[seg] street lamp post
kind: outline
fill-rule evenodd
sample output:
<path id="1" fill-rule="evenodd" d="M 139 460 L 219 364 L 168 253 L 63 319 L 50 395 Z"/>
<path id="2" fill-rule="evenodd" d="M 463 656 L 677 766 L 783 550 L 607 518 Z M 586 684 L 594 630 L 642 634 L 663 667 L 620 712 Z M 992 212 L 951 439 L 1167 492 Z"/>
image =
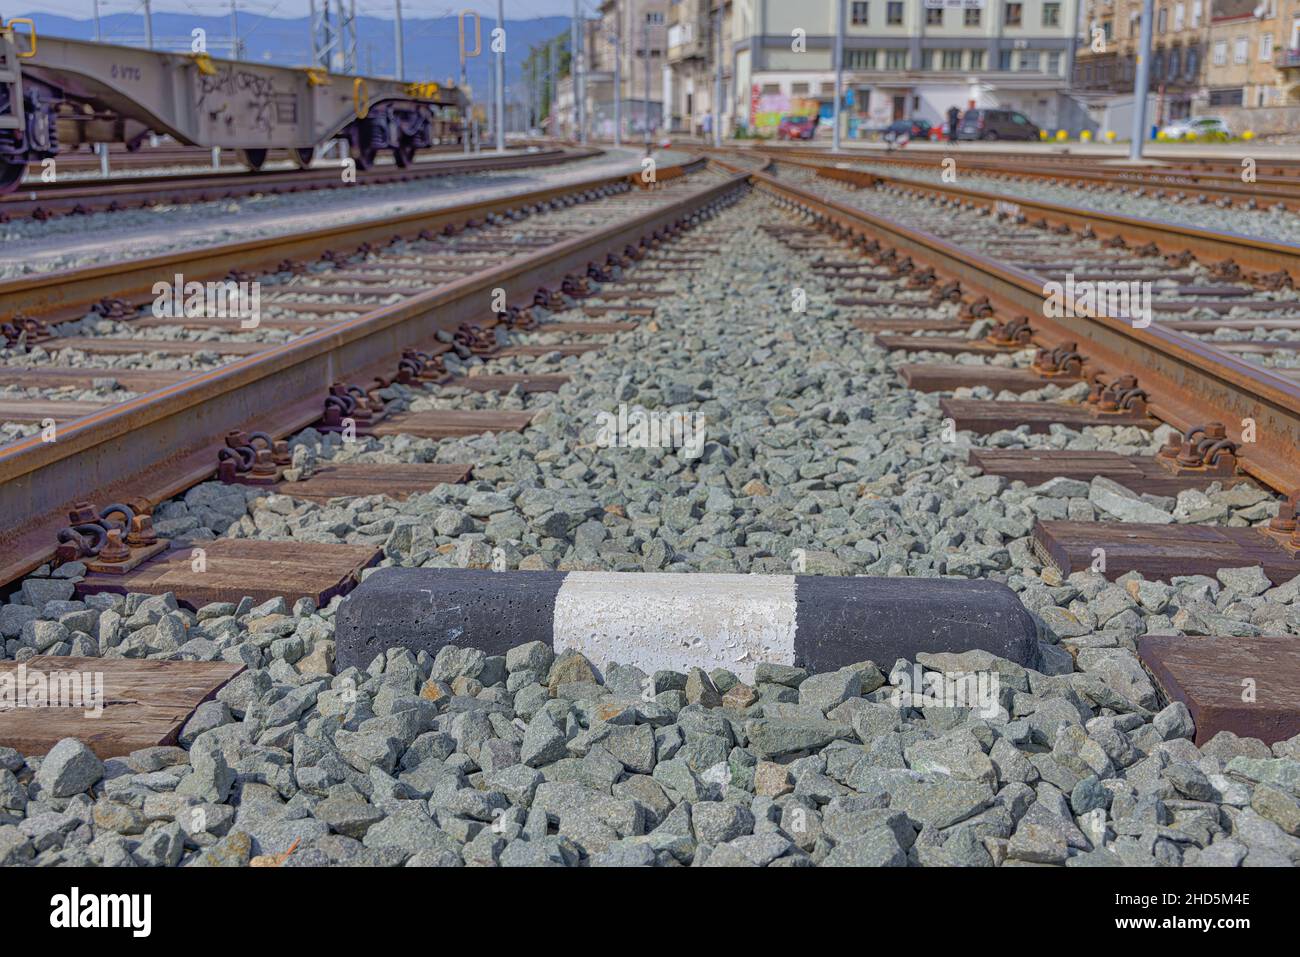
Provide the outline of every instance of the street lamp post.
<path id="1" fill-rule="evenodd" d="M 1129 160 L 1134 163 L 1141 160 L 1146 133 L 1146 104 L 1149 86 L 1149 65 L 1152 31 L 1153 9 L 1153 0 L 1144 0 L 1142 9 L 1134 93 L 1133 121 Z"/>

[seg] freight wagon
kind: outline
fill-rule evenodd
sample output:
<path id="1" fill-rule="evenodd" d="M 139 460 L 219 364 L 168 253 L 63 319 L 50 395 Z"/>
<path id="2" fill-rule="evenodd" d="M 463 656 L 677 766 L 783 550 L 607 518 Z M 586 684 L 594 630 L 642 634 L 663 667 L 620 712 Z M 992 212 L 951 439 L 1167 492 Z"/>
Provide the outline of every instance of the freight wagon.
<path id="1" fill-rule="evenodd" d="M 237 149 L 250 169 L 259 170 L 272 150 L 286 151 L 300 165 L 310 164 L 315 147 L 339 137 L 346 142 L 358 168 L 369 168 L 381 150 L 391 150 L 397 165 L 409 165 L 418 149 L 460 140 L 467 101 L 458 87 L 431 83 L 405 83 L 390 79 L 333 74 L 322 68 L 295 68 L 217 59 L 204 53 L 183 54 L 50 37 L 37 38 L 31 21 L 17 17 L 0 28 L 0 194 L 16 188 L 29 162 L 38 162 L 86 144 L 121 143 L 131 147 L 150 134 L 166 134 L 182 145 Z"/>

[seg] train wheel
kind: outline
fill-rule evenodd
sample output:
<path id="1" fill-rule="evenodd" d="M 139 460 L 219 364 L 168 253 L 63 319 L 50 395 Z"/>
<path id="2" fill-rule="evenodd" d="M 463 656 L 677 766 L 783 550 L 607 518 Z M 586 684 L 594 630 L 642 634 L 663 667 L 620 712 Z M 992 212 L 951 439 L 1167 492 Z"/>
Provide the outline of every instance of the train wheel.
<path id="1" fill-rule="evenodd" d="M 12 163 L 0 160 L 0 195 L 6 194 L 16 190 L 26 170 L 26 163 Z"/>
<path id="2" fill-rule="evenodd" d="M 416 152 L 416 147 L 412 144 L 404 142 L 393 148 L 394 159 L 398 167 L 405 168 L 410 166 L 414 159 Z"/>
<path id="3" fill-rule="evenodd" d="M 313 148 L 301 148 L 291 150 L 291 154 L 298 169 L 306 169 L 310 167 L 313 161 L 315 153 Z"/>
<path id="4" fill-rule="evenodd" d="M 256 149 L 240 149 L 240 155 L 243 162 L 253 171 L 259 171 L 264 164 L 267 158 L 268 150 L 264 148 Z"/>
<path id="5" fill-rule="evenodd" d="M 352 154 L 355 161 L 356 168 L 361 171 L 368 170 L 373 167 L 377 154 L 377 149 L 371 146 L 354 149 Z"/>

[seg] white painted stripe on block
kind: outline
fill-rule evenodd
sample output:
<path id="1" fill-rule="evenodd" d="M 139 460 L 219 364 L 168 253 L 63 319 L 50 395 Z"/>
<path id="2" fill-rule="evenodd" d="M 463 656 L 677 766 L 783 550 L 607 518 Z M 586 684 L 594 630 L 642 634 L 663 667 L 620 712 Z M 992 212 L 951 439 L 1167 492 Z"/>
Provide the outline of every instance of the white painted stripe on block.
<path id="1" fill-rule="evenodd" d="M 553 636 L 555 653 L 577 649 L 601 669 L 612 662 L 635 665 L 649 674 L 660 669 L 727 668 L 748 682 L 758 661 L 793 664 L 796 628 L 795 577 L 773 575 L 570 572 L 558 592 L 554 608 Z"/>

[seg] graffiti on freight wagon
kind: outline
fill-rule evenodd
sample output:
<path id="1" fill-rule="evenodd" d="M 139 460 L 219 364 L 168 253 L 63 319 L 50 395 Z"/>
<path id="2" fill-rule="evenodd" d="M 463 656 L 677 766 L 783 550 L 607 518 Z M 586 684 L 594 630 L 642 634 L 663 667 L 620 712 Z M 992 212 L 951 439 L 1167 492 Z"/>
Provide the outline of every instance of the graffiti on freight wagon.
<path id="1" fill-rule="evenodd" d="M 273 125 L 284 120 L 285 115 L 289 114 L 288 122 L 296 122 L 296 98 L 291 94 L 280 94 L 275 91 L 273 78 L 231 66 L 212 75 L 197 73 L 198 91 L 197 110 L 207 110 L 213 120 L 224 114 L 227 125 L 234 125 L 237 115 L 254 130 L 270 132 Z M 292 108 L 287 111 L 282 103 L 286 100 L 293 100 Z"/>

